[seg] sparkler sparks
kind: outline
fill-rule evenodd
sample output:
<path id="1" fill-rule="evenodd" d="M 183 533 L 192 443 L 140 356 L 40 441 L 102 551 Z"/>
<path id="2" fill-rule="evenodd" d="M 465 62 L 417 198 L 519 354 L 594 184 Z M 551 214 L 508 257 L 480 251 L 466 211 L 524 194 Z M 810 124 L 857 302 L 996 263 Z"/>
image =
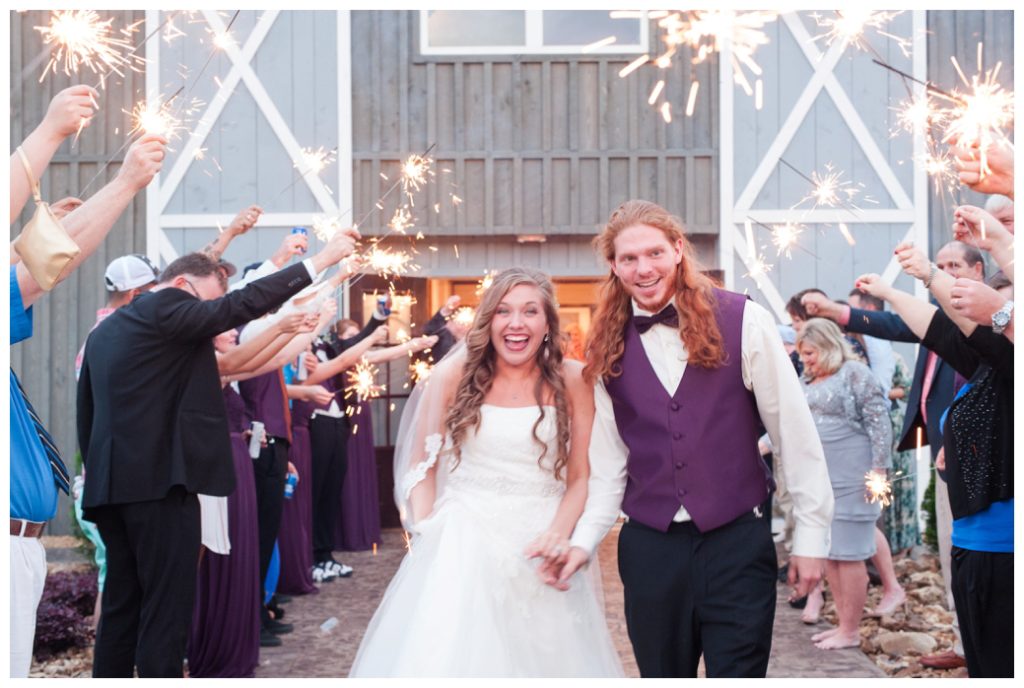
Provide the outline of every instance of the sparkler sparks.
<path id="1" fill-rule="evenodd" d="M 866 33 L 869 29 L 874 30 L 877 34 L 893 41 L 899 48 L 905 57 L 911 56 L 912 41 L 885 31 L 884 27 L 903 11 L 877 11 L 855 6 L 836 12 L 834 17 L 823 17 L 817 14 L 812 14 L 818 27 L 826 29 L 825 33 L 818 36 L 813 40 L 825 39 L 828 46 L 838 40 L 845 41 L 859 49 L 874 52 L 866 38 Z"/>
<path id="2" fill-rule="evenodd" d="M 428 179 L 434 176 L 434 171 L 430 168 L 434 161 L 431 157 L 412 154 L 404 162 L 402 166 L 401 183 L 405 194 L 409 197 L 411 201 L 413 193 L 419 191 L 423 184 L 427 183 Z"/>
<path id="3" fill-rule="evenodd" d="M 301 163 L 297 162 L 293 165 L 297 170 L 301 166 L 305 168 L 304 174 L 310 172 L 318 174 L 322 171 L 336 159 L 336 149 L 328 150 L 321 146 L 315 149 L 311 147 L 301 149 Z"/>
<path id="4" fill-rule="evenodd" d="M 394 214 L 388 224 L 388 227 L 394 232 L 400 234 L 405 235 L 407 229 L 413 226 L 413 219 L 407 208 L 403 206 L 396 209 Z"/>
<path id="5" fill-rule="evenodd" d="M 487 270 L 477 285 L 475 292 L 477 296 L 481 296 L 492 286 L 494 277 L 497 271 Z"/>
<path id="6" fill-rule="evenodd" d="M 456 323 L 467 328 L 471 326 L 475 317 L 475 312 L 471 307 L 463 306 L 456 310 L 451 319 Z"/>
<path id="7" fill-rule="evenodd" d="M 59 67 L 68 76 L 77 75 L 82 67 L 98 74 L 111 71 L 123 76 L 122 68 L 137 69 L 135 63 L 144 60 L 130 53 L 132 46 L 127 38 L 136 30 L 137 24 L 121 30 L 119 37 L 112 28 L 113 17 L 104 21 L 95 10 L 53 10 L 48 25 L 35 27 L 41 34 L 44 42 L 51 47 L 51 57 L 40 79 L 41 83 L 49 72 L 55 73 Z"/>
<path id="8" fill-rule="evenodd" d="M 420 359 L 414 362 L 410 367 L 410 374 L 414 384 L 418 384 L 428 380 L 432 371 L 432 366 L 429 361 Z"/>
<path id="9" fill-rule="evenodd" d="M 987 149 L 997 142 L 1004 142 L 1008 140 L 1004 130 L 1014 122 L 1014 93 L 1004 89 L 995 79 L 1003 63 L 997 63 L 995 67 L 984 72 L 984 77 L 977 73 L 968 81 L 955 58 L 950 57 L 965 85 L 971 90 L 966 93 L 953 92 L 954 105 L 945 113 L 948 121 L 943 141 L 956 140 L 957 144 L 968 148 L 975 147 L 979 148 L 980 172 L 981 177 L 991 173 L 987 160 Z M 981 44 L 979 44 L 979 73 L 981 70 Z"/>
<path id="10" fill-rule="evenodd" d="M 131 134 L 140 132 L 144 134 L 156 134 L 168 139 L 176 138 L 179 131 L 184 128 L 182 120 L 167 108 L 173 97 L 159 105 L 152 104 L 146 101 L 141 101 L 135 105 L 130 113 L 132 124 Z"/>
<path id="11" fill-rule="evenodd" d="M 347 373 L 349 385 L 345 389 L 345 398 L 355 396 L 360 403 L 379 397 L 386 387 L 385 385 L 377 385 L 376 380 L 377 368 L 364 360 L 359 363 Z"/>
<path id="12" fill-rule="evenodd" d="M 403 251 L 395 251 L 375 244 L 370 249 L 368 253 L 364 255 L 363 259 L 368 267 L 382 277 L 400 277 L 417 266 L 412 264 L 413 256 Z"/>
<path id="13" fill-rule="evenodd" d="M 784 251 L 787 257 L 791 257 L 791 248 L 796 245 L 799 237 L 804 232 L 804 227 L 792 222 L 786 222 L 785 224 L 777 225 L 772 228 L 772 241 L 777 250 L 777 255 L 781 255 Z"/>
<path id="14" fill-rule="evenodd" d="M 871 503 L 881 503 L 883 507 L 887 506 L 891 503 L 892 495 L 892 482 L 882 472 L 869 471 L 864 476 L 867 493 L 867 500 Z"/>

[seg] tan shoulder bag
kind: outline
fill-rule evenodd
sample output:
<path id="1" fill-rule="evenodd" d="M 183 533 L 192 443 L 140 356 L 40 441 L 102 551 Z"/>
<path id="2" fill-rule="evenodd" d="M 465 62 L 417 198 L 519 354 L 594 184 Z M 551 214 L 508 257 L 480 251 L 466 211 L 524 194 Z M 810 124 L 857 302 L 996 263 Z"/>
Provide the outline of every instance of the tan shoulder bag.
<path id="1" fill-rule="evenodd" d="M 19 145 L 17 152 L 22 161 L 31 186 L 37 209 L 30 221 L 24 225 L 22 231 L 12 244 L 31 275 L 43 290 L 49 291 L 59 282 L 68 267 L 81 250 L 55 216 L 47 203 L 42 200 L 39 185 L 33 174 L 27 157 Z"/>

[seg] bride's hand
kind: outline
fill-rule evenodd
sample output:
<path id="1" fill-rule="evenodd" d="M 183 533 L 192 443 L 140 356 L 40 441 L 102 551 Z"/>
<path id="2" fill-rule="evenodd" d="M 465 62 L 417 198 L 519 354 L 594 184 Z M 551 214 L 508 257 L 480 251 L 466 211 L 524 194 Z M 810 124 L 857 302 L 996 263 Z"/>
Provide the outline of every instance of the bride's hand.
<path id="1" fill-rule="evenodd" d="M 568 538 L 561 534 L 553 531 L 547 531 L 536 538 L 525 548 L 524 554 L 528 560 L 543 556 L 545 565 L 551 564 L 560 566 L 565 563 L 570 549 Z"/>
<path id="2" fill-rule="evenodd" d="M 589 560 L 587 553 L 581 547 L 571 547 L 563 565 L 557 565 L 546 560 L 538 569 L 538 574 L 545 583 L 561 591 L 567 591 L 570 587 L 568 582 L 572 575 L 586 564 Z"/>

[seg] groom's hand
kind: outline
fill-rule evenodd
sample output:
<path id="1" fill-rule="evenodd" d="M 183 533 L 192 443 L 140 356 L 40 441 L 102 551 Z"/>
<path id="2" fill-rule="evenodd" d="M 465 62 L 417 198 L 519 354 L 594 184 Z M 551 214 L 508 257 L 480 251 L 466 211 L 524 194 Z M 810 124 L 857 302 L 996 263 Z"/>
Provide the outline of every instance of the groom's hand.
<path id="1" fill-rule="evenodd" d="M 538 569 L 538 574 L 545 583 L 561 591 L 567 591 L 570 587 L 568 580 L 589 561 L 589 557 L 584 549 L 577 547 L 571 547 L 563 563 L 558 563 L 546 559 Z"/>
<path id="2" fill-rule="evenodd" d="M 791 556 L 789 561 L 788 576 L 788 584 L 796 590 L 795 597 L 799 598 L 805 596 L 815 587 L 822 577 L 825 559 L 799 556 Z"/>

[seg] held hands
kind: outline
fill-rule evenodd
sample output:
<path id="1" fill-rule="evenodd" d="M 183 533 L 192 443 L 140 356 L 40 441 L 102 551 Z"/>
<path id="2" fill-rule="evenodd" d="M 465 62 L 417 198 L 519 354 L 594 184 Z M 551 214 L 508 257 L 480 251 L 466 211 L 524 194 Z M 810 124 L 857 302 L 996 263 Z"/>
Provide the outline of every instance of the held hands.
<path id="1" fill-rule="evenodd" d="M 119 170 L 116 178 L 123 181 L 136 193 L 147 186 L 160 170 L 165 156 L 165 149 L 168 142 L 164 137 L 154 134 L 147 134 L 134 141 L 128 150 L 123 163 Z"/>
<path id="2" fill-rule="evenodd" d="M 1006 304 L 1007 299 L 998 292 L 982 282 L 964 278 L 956 279 L 950 292 L 950 303 L 953 309 L 969 320 L 978 324 L 986 326 L 992 326 L 992 315 Z"/>
<path id="3" fill-rule="evenodd" d="M 573 546 L 569 548 L 565 562 L 560 565 L 550 560 L 544 560 L 538 568 L 537 573 L 543 582 L 561 591 L 567 591 L 570 587 L 568 580 L 589 561 L 589 557 L 583 548 Z"/>
<path id="4" fill-rule="evenodd" d="M 43 123 L 55 138 L 63 139 L 77 133 L 80 127 L 84 128 L 90 124 L 99 95 L 97 91 L 88 85 L 75 85 L 60 91 L 52 100 L 47 110 Z"/>
<path id="5" fill-rule="evenodd" d="M 870 273 L 859 276 L 855 282 L 855 287 L 873 296 L 886 300 L 888 296 L 891 287 L 885 283 L 879 275 L 875 273 Z"/>
<path id="6" fill-rule="evenodd" d="M 821 558 L 814 558 L 794 555 L 790 557 L 788 571 L 788 584 L 795 589 L 794 598 L 806 596 L 819 582 L 823 573 L 825 560 Z"/>
<path id="7" fill-rule="evenodd" d="M 252 205 L 240 211 L 231 222 L 225 231 L 234 236 L 239 236 L 247 232 L 255 225 L 263 211 L 261 207 L 257 205 Z M 288 235 L 291 236 L 302 236 L 300 235 Z"/>
<path id="8" fill-rule="evenodd" d="M 563 565 L 567 560 L 570 547 L 568 537 L 553 531 L 547 531 L 540 535 L 527 545 L 523 553 L 529 559 L 543 557 L 545 562 L 559 566 Z"/>
<path id="9" fill-rule="evenodd" d="M 1012 241 L 1012 237 L 1006 227 L 987 211 L 974 206 L 966 205 L 957 207 L 954 212 L 953 235 L 956 240 L 969 244 L 976 245 L 979 249 L 990 252 L 995 244 L 1006 241 Z"/>

